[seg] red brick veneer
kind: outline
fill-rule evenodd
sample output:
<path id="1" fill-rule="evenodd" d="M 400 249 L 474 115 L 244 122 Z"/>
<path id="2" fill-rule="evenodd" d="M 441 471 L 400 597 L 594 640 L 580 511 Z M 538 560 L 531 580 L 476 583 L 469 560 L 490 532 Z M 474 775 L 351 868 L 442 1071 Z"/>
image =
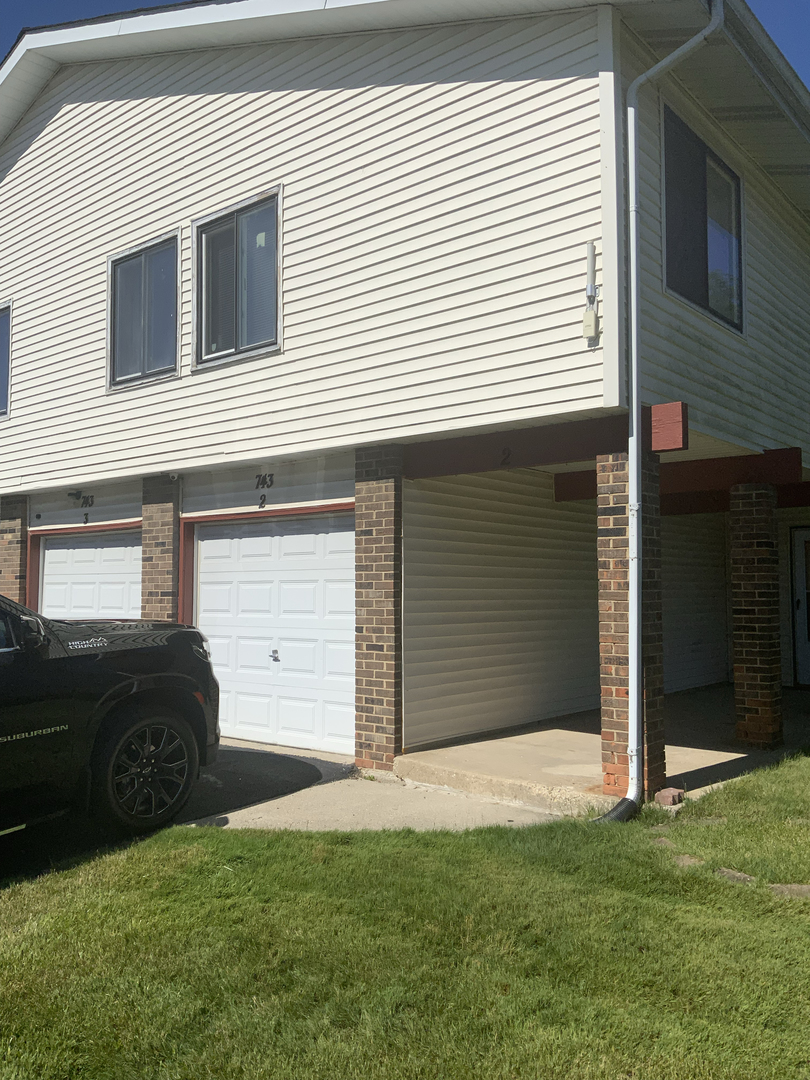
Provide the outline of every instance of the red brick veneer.
<path id="1" fill-rule="evenodd" d="M 356 456 L 356 761 L 359 767 L 391 771 L 395 757 L 402 749 L 402 583 L 402 449 L 396 445 L 357 449 Z"/>
<path id="2" fill-rule="evenodd" d="M 628 733 L 628 580 L 629 573 L 628 456 L 625 452 L 597 456 L 597 481 L 599 612 L 603 792 L 621 797 L 627 793 L 629 762 L 627 751 Z M 643 511 L 642 552 L 643 595 L 642 620 L 642 640 L 644 675 L 644 795 L 649 798 L 666 785 L 666 774 L 663 722 L 663 653 L 659 473 L 658 455 L 645 451 L 642 472 Z"/>
<path id="3" fill-rule="evenodd" d="M 179 514 L 179 482 L 163 475 L 143 478 L 142 544 L 142 619 L 177 621 L 178 616 Z"/>
<path id="4" fill-rule="evenodd" d="M 776 489 L 772 484 L 739 484 L 732 487 L 729 518 L 735 697 L 738 738 L 747 744 L 757 747 L 769 747 L 782 743 L 782 713 L 779 574 L 779 557 L 776 514 Z"/>
<path id="5" fill-rule="evenodd" d="M 26 595 L 28 518 L 28 496 L 12 496 L 4 495 L 0 500 L 0 593 L 19 603 L 26 604 Z"/>

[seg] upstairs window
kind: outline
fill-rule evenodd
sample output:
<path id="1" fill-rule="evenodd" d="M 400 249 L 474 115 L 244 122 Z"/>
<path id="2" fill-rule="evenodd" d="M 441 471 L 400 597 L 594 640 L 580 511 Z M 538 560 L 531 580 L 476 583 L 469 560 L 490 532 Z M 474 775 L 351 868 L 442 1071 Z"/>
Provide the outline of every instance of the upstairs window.
<path id="1" fill-rule="evenodd" d="M 742 328 L 742 290 L 740 180 L 668 107 L 665 114 L 666 282 L 671 290 L 738 329 Z"/>
<path id="2" fill-rule="evenodd" d="M 177 343 L 177 242 L 174 238 L 115 261 L 112 268 L 112 385 L 118 385 L 174 371 L 176 367 Z"/>
<path id="3" fill-rule="evenodd" d="M 201 333 L 200 362 L 221 359 L 277 344 L 277 199 L 273 197 L 249 207 L 223 216 L 200 227 Z"/>
<path id="4" fill-rule="evenodd" d="M 10 357 L 10 336 L 11 312 L 9 307 L 0 308 L 0 416 L 7 416 L 9 407 Z"/>

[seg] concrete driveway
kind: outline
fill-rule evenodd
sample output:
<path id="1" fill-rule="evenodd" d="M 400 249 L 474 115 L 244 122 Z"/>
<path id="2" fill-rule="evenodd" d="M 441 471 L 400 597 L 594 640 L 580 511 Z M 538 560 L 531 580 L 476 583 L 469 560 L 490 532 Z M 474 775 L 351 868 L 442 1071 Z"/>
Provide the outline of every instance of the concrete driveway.
<path id="1" fill-rule="evenodd" d="M 511 805 L 478 795 L 421 787 L 387 773 L 369 780 L 356 772 L 351 758 L 339 755 L 229 741 L 222 746 L 217 764 L 202 773 L 196 791 L 177 823 L 226 827 L 316 830 L 411 829 L 419 830 L 446 829 L 460 830 L 487 825 L 522 825 L 553 821 L 555 815 L 527 807 Z"/>

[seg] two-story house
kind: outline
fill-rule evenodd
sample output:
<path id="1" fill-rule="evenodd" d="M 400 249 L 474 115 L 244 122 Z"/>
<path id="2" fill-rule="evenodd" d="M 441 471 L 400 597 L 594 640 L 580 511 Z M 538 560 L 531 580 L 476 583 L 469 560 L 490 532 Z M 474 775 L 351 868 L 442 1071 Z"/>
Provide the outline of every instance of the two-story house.
<path id="1" fill-rule="evenodd" d="M 801 460 L 810 450 L 806 280 L 810 280 L 810 95 L 741 0 L 726 0 L 723 25 L 668 73 L 639 88 L 638 207 L 628 207 L 627 86 L 710 22 L 705 0 L 324 0 L 233 0 L 182 5 L 24 33 L 0 69 L 0 591 L 54 618 L 121 616 L 195 621 L 208 637 L 222 689 L 222 733 L 246 739 L 354 753 L 363 766 L 388 769 L 399 752 L 602 706 L 604 790 L 619 794 L 627 784 L 628 371 L 632 208 L 640 217 L 638 375 L 649 428 L 642 457 L 647 791 L 666 780 L 660 713 L 663 692 L 735 680 L 740 738 L 760 747 L 779 741 L 781 683 L 810 683 L 810 487 Z"/>

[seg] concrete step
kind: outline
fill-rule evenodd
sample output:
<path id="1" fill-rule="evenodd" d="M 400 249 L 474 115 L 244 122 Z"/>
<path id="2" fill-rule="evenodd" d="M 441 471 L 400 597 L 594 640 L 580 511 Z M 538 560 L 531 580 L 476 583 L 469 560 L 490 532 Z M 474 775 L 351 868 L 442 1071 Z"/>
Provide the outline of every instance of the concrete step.
<path id="1" fill-rule="evenodd" d="M 452 791 L 481 796 L 514 805 L 527 807 L 547 813 L 580 815 L 593 811 L 602 813 L 616 805 L 616 800 L 597 791 L 565 783 L 551 783 L 471 768 L 469 762 L 442 760 L 429 757 L 441 752 L 428 751 L 397 757 L 394 762 L 394 773 L 407 783 L 448 789 Z"/>

